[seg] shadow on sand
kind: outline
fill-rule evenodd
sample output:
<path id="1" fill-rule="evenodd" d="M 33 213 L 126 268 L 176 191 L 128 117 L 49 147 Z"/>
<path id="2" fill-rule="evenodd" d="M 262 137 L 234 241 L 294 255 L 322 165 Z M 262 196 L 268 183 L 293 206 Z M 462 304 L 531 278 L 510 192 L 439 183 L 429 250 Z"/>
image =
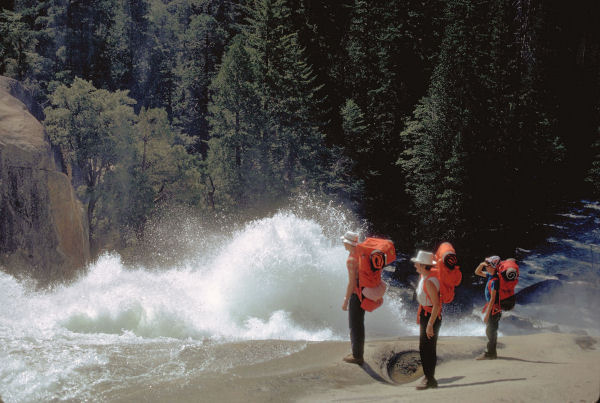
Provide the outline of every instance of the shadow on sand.
<path id="1" fill-rule="evenodd" d="M 516 361 L 532 363 L 547 364 L 567 364 L 565 363 L 556 362 L 538 361 L 534 361 L 522 359 L 521 358 L 509 357 L 498 356 L 497 359 L 500 360 Z"/>
<path id="2" fill-rule="evenodd" d="M 393 385 L 393 384 L 382 377 L 367 363 L 365 361 L 361 367 L 365 372 L 375 380 L 381 383 L 383 383 Z"/>
<path id="3" fill-rule="evenodd" d="M 457 376 L 450 378 L 446 378 L 438 379 L 438 384 L 443 384 L 452 383 L 464 378 L 464 376 Z"/>
<path id="4" fill-rule="evenodd" d="M 507 382 L 516 381 L 527 380 L 527 378 L 513 378 L 511 379 L 498 379 L 486 381 L 468 383 L 452 385 L 442 386 L 438 386 L 439 389 L 444 388 L 450 388 L 470 386 L 483 385 L 500 382 Z M 464 378 L 463 376 L 458 376 L 460 377 L 444 378 L 438 380 L 438 384 L 442 384 L 451 383 Z"/>

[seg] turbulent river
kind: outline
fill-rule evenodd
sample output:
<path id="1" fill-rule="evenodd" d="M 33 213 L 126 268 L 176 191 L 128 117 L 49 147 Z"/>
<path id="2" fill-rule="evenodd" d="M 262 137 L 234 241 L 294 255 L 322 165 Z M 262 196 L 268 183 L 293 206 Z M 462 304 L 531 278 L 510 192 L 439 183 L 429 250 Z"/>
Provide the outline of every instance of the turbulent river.
<path id="1" fill-rule="evenodd" d="M 182 383 L 206 373 L 223 373 L 236 366 L 269 360 L 302 350 L 309 341 L 347 340 L 347 317 L 341 306 L 347 280 L 345 261 L 347 254 L 337 238 L 348 224 L 338 210 L 326 220 L 304 218 L 291 211 L 282 211 L 273 216 L 255 221 L 212 242 L 204 242 L 183 263 L 161 268 L 127 267 L 117 254 L 103 254 L 75 283 L 37 292 L 25 283 L 0 271 L 0 396 L 6 403 L 58 400 L 113 400 L 124 391 L 166 380 Z M 586 309 L 590 302 L 578 286 L 599 289 L 598 274 L 600 263 L 599 205 L 584 201 L 552 225 L 556 233 L 536 250 L 521 250 L 522 289 L 543 280 L 558 279 L 573 287 L 560 289 L 562 301 L 552 307 L 540 301 L 517 307 L 520 317 L 529 318 L 531 327 L 559 326 L 554 330 L 583 331 L 598 335 L 597 313 Z M 412 302 L 390 292 L 383 307 L 366 316 L 367 338 L 417 335 L 413 312 L 406 309 Z M 476 314 L 445 322 L 440 335 L 484 335 L 484 328 Z M 276 340 L 266 344 L 243 344 L 249 340 Z"/>

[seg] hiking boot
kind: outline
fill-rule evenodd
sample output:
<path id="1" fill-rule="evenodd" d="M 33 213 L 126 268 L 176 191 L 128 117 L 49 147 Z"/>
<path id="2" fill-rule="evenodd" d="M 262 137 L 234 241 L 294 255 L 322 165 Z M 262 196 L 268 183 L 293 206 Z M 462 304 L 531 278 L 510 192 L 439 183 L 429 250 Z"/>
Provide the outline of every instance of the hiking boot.
<path id="1" fill-rule="evenodd" d="M 477 357 L 476 360 L 490 360 L 497 359 L 497 355 L 495 354 L 489 354 L 486 352 Z"/>
<path id="2" fill-rule="evenodd" d="M 350 363 L 361 365 L 364 363 L 364 359 L 362 358 L 356 358 L 351 354 L 349 354 L 349 355 L 343 358 L 343 361 Z"/>
<path id="3" fill-rule="evenodd" d="M 429 380 L 425 377 L 424 376 L 420 383 L 416 387 L 417 390 L 423 390 L 431 388 L 437 388 L 438 384 L 436 380 L 434 379 Z"/>

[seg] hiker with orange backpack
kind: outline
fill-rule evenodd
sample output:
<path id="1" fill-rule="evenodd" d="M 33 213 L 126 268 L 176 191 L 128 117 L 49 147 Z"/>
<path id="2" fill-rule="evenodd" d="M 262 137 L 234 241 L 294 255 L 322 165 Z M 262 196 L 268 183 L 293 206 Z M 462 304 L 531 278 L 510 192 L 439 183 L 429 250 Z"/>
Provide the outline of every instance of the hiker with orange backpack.
<path id="1" fill-rule="evenodd" d="M 439 245 L 434 256 L 431 252 L 419 251 L 416 257 L 411 259 L 415 266 L 416 270 L 420 275 L 420 280 L 416 292 L 417 299 L 419 303 L 419 310 L 417 316 L 417 322 L 420 326 L 419 348 L 423 370 L 425 375 L 422 381 L 416 388 L 420 390 L 437 387 L 437 382 L 434 377 L 437 360 L 437 340 L 442 319 L 442 305 L 452 302 L 455 294 L 454 289 L 462 280 L 462 275 L 454 247 L 448 242 L 444 242 Z"/>
<path id="2" fill-rule="evenodd" d="M 497 351 L 496 351 L 498 327 L 502 312 L 499 302 L 499 288 L 500 290 L 499 278 L 497 274 L 497 270 L 501 260 L 499 256 L 492 256 L 487 258 L 476 267 L 475 274 L 486 278 L 485 294 L 486 302 L 483 312 L 483 321 L 486 325 L 486 335 L 488 339 L 487 348 L 485 352 L 476 358 L 478 360 L 488 360 L 497 358 Z"/>
<path id="3" fill-rule="evenodd" d="M 476 358 L 478 360 L 488 360 L 497 358 L 497 353 L 496 348 L 499 323 L 503 310 L 511 310 L 515 304 L 515 298 L 514 291 L 518 282 L 519 272 L 519 268 L 515 260 L 511 258 L 503 261 L 499 256 L 492 256 L 484 259 L 475 270 L 475 275 L 487 278 L 485 289 L 486 304 L 482 310 L 484 323 L 486 323 L 486 335 L 488 339 L 487 348 L 485 352 Z"/>
<path id="4" fill-rule="evenodd" d="M 419 250 L 416 257 L 411 259 L 417 272 L 421 277 L 416 290 L 416 298 L 420 305 L 417 321 L 420 325 L 419 351 L 425 377 L 417 387 L 418 390 L 422 390 L 437 387 L 437 382 L 434 376 L 437 359 L 437 340 L 442 319 L 441 312 L 440 283 L 438 277 L 434 276 L 431 270 L 436 263 L 433 259 L 433 253 Z"/>
<path id="5" fill-rule="evenodd" d="M 358 243 L 358 234 L 348 230 L 341 238 L 345 248 L 349 253 L 346 264 L 348 272 L 348 283 L 344 300 L 343 299 L 342 310 L 348 311 L 350 334 L 352 353 L 343 359 L 347 362 L 362 365 L 364 361 L 363 357 L 364 349 L 365 332 L 364 321 L 365 310 L 361 308 L 361 303 L 355 291 L 358 281 L 358 271 L 359 267 L 356 247 Z"/>
<path id="6" fill-rule="evenodd" d="M 349 255 L 347 260 L 348 278 L 348 283 L 342 309 L 349 311 L 349 322 L 352 353 L 344 358 L 345 362 L 363 365 L 363 360 L 365 333 L 364 320 L 365 311 L 370 312 L 383 305 L 383 296 L 387 287 L 380 277 L 384 267 L 396 259 L 395 250 L 391 240 L 378 238 L 367 238 L 362 242 L 358 244 L 358 234 L 348 231 L 341 238 Z"/>

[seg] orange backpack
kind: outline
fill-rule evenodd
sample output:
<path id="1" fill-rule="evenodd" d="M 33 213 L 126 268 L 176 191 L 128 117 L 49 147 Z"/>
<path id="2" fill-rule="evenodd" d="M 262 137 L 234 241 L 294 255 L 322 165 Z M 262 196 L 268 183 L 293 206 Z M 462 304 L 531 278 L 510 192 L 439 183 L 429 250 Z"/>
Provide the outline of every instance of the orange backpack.
<path id="1" fill-rule="evenodd" d="M 438 248 L 435 254 L 436 265 L 431 270 L 439 280 L 440 284 L 440 294 L 441 302 L 445 304 L 452 302 L 455 295 L 454 289 L 462 282 L 462 274 L 458 265 L 458 259 L 454 247 L 448 242 L 443 242 Z"/>
<path id="2" fill-rule="evenodd" d="M 366 297 L 363 294 L 364 289 L 375 289 L 382 295 L 385 290 L 385 284 L 381 279 L 381 274 L 384 267 L 396 259 L 395 249 L 392 240 L 376 238 L 366 238 L 364 242 L 358 244 L 356 248 L 358 257 L 358 281 L 356 293 L 361 301 L 361 308 L 370 312 L 382 305 L 383 301 L 382 296 L 375 300 Z M 379 290 L 384 290 L 380 293 Z"/>
<path id="3" fill-rule="evenodd" d="M 434 255 L 435 266 L 431 268 L 430 275 L 424 280 L 426 281 L 431 277 L 438 278 L 440 285 L 440 300 L 444 305 L 453 301 L 455 293 L 454 288 L 459 285 L 462 280 L 462 274 L 458 265 L 458 260 L 453 246 L 448 242 L 443 242 L 438 248 Z M 420 313 L 423 308 L 427 313 L 432 313 L 432 306 L 420 306 L 417 315 L 417 323 L 420 323 Z M 432 301 L 424 284 L 423 289 L 426 294 L 428 299 Z M 438 315 L 441 316 L 441 310 Z"/>
<path id="4" fill-rule="evenodd" d="M 515 288 L 518 283 L 519 273 L 519 267 L 513 257 L 500 262 L 498 270 L 499 284 L 500 287 L 499 292 L 499 303 L 502 310 L 507 311 L 513 309 L 516 299 L 514 292 Z"/>

